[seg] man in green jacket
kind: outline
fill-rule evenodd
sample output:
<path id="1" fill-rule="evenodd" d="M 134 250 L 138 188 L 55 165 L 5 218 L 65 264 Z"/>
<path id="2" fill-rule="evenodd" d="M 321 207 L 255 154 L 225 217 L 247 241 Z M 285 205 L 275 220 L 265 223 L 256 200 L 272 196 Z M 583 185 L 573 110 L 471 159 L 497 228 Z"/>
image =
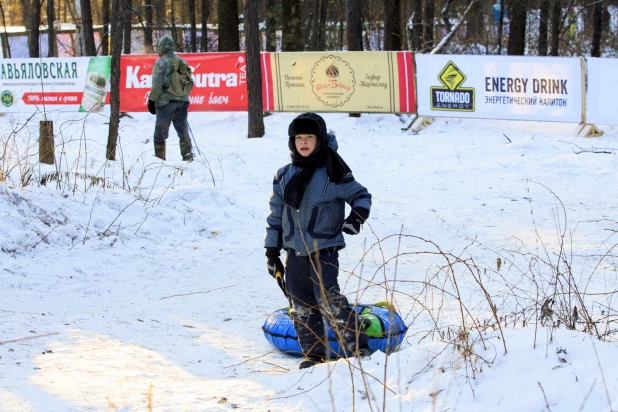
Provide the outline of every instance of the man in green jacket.
<path id="1" fill-rule="evenodd" d="M 160 57 L 155 62 L 152 73 L 152 85 L 148 100 L 148 108 L 151 114 L 156 114 L 156 121 L 154 135 L 155 156 L 165 161 L 166 145 L 166 140 L 169 134 L 169 130 L 172 122 L 180 140 L 180 149 L 183 161 L 191 162 L 193 159 L 192 146 L 187 122 L 189 102 L 189 95 L 176 96 L 168 91 L 172 75 L 172 66 L 175 59 L 185 60 L 175 54 L 175 41 L 169 36 L 163 36 L 157 43 L 157 51 Z"/>

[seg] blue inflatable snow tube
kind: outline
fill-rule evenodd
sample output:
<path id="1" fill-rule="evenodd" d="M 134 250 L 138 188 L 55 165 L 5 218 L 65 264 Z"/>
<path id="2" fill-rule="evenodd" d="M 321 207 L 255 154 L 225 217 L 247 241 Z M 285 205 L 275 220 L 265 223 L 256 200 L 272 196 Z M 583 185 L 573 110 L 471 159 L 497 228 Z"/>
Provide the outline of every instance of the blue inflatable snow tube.
<path id="1" fill-rule="evenodd" d="M 398 350 L 408 329 L 403 320 L 397 312 L 390 310 L 386 307 L 371 305 L 360 305 L 352 308 L 362 317 L 369 320 L 372 325 L 364 330 L 370 337 L 368 344 L 372 351 L 379 350 L 387 354 Z M 284 352 L 297 355 L 303 355 L 299 344 L 293 322 L 288 313 L 288 309 L 284 308 L 272 313 L 266 320 L 262 328 L 266 339 L 278 349 Z M 330 352 L 329 357 L 347 356 L 339 344 L 333 332 L 328 328 L 328 341 Z"/>

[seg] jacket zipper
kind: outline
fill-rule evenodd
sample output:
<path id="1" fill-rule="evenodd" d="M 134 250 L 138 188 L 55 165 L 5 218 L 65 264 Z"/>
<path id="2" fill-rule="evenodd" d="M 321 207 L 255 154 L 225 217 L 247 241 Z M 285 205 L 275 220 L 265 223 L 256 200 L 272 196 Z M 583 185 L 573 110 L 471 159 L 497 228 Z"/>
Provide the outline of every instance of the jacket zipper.
<path id="1" fill-rule="evenodd" d="M 327 177 L 327 180 L 324 188 L 322 194 L 322 196 L 324 196 L 328 186 L 329 182 L 329 177 Z"/>

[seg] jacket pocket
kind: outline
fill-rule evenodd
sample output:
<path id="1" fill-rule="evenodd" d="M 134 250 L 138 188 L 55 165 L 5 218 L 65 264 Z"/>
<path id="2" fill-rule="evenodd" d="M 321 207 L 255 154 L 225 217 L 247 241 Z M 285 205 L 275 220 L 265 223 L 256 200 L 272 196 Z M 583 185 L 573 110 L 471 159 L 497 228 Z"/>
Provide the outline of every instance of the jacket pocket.
<path id="1" fill-rule="evenodd" d="M 312 211 L 308 227 L 308 232 L 311 237 L 315 239 L 330 239 L 335 237 L 337 233 L 335 229 L 335 220 L 332 213 L 328 207 L 321 208 L 316 205 L 312 210 Z"/>

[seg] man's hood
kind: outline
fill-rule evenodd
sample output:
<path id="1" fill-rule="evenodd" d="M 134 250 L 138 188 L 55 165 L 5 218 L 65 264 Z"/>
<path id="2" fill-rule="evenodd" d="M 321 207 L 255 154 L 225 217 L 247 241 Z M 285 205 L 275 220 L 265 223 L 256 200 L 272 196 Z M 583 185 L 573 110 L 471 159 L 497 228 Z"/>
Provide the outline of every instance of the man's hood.
<path id="1" fill-rule="evenodd" d="M 157 43 L 157 51 L 159 55 L 159 56 L 163 56 L 165 54 L 169 52 L 173 52 L 175 49 L 175 43 L 172 37 L 168 36 L 163 36 L 165 37 L 160 38 Z"/>

